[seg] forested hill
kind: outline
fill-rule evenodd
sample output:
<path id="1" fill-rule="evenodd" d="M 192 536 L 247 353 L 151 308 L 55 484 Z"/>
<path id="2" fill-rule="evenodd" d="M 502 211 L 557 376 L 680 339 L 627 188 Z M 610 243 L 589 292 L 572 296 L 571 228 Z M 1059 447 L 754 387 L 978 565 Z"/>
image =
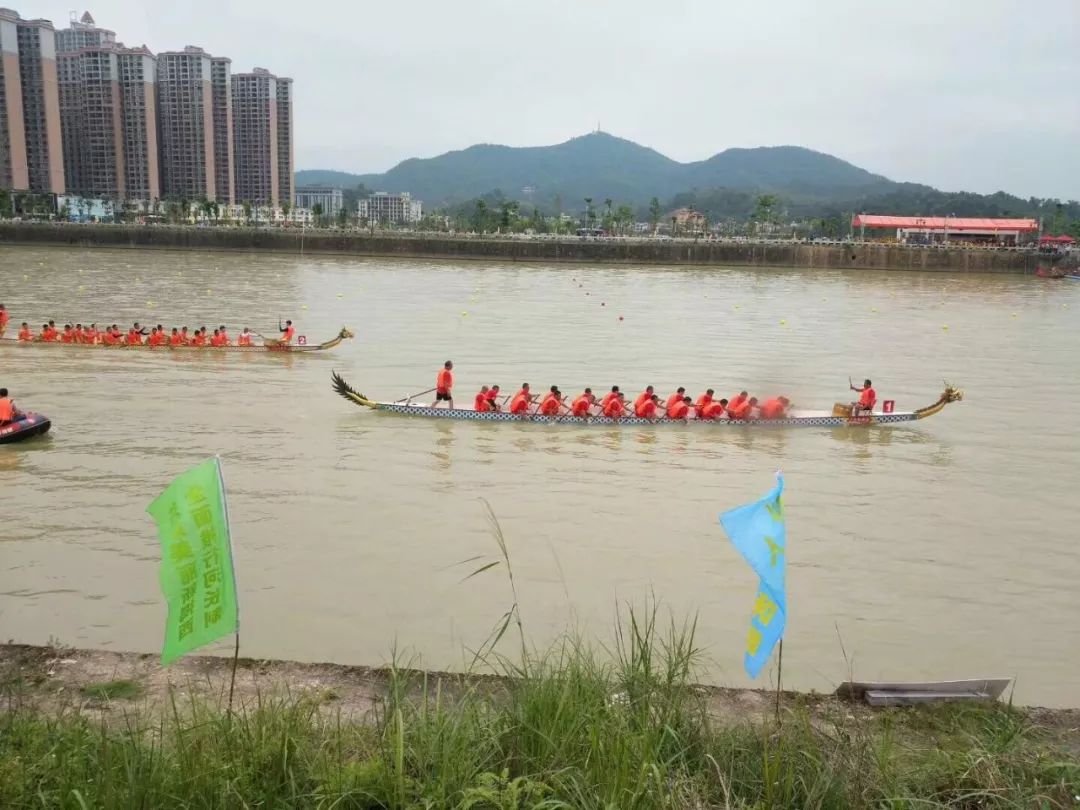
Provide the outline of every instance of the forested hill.
<path id="1" fill-rule="evenodd" d="M 1032 198 L 1027 200 L 1001 192 L 991 195 L 943 192 L 924 185 L 896 182 L 853 165 L 834 156 L 795 146 L 728 149 L 700 162 L 681 163 L 647 147 L 600 131 L 551 146 L 517 147 L 483 144 L 433 157 L 407 159 L 385 173 L 360 175 L 328 170 L 300 170 L 296 176 L 296 185 L 319 184 L 393 192 L 407 191 L 424 202 L 426 210 L 447 207 L 459 208 L 475 199 L 514 200 L 547 212 L 580 210 L 586 197 L 598 205 L 609 199 L 642 212 L 655 196 L 666 210 L 692 205 L 713 219 L 750 217 L 763 193 L 776 197 L 776 214 L 793 218 L 838 217 L 858 211 L 886 212 L 901 215 L 1010 216 L 1055 217 L 1068 223 L 1080 219 L 1080 205 Z"/>
<path id="2" fill-rule="evenodd" d="M 557 145 L 540 147 L 512 147 L 482 144 L 430 158 L 405 160 L 384 174 L 357 175 L 325 170 L 297 171 L 296 184 L 333 184 L 348 188 L 361 184 L 374 190 L 408 191 L 431 207 L 462 201 L 499 189 L 509 198 L 534 200 L 546 206 L 560 197 L 568 208 L 588 197 L 598 200 L 609 198 L 634 205 L 645 205 L 653 197 L 666 198 L 688 189 L 722 187 L 763 190 L 776 193 L 793 192 L 830 196 L 866 190 L 883 190 L 895 184 L 832 156 L 793 146 L 726 150 L 706 160 L 692 163 L 679 163 L 649 148 L 599 131 Z"/>

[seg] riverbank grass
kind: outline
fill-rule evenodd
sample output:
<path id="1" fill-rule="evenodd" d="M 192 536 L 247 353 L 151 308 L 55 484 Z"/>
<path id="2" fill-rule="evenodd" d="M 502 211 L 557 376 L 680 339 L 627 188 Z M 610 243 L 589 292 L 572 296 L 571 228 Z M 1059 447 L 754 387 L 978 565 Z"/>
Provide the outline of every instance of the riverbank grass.
<path id="1" fill-rule="evenodd" d="M 271 688 L 228 714 L 223 703 L 173 692 L 163 706 L 143 702 L 105 716 L 74 704 L 42 709 L 26 691 L 12 692 L 0 720 L 0 806 L 7 808 L 219 807 L 536 809 L 567 808 L 1076 808 L 1080 803 L 1080 763 L 1074 750 L 1033 724 L 1024 712 L 999 703 L 874 712 L 830 698 L 786 696 L 778 723 L 767 700 L 746 712 L 719 716 L 710 709 L 709 690 L 692 685 L 696 658 L 692 625 L 658 628 L 653 617 L 640 624 L 632 617 L 618 630 L 612 649 L 596 649 L 575 636 L 515 663 L 486 656 L 502 677 L 434 676 L 395 665 L 386 670 L 383 696 L 362 716 L 346 716 L 324 689 L 301 695 Z"/>

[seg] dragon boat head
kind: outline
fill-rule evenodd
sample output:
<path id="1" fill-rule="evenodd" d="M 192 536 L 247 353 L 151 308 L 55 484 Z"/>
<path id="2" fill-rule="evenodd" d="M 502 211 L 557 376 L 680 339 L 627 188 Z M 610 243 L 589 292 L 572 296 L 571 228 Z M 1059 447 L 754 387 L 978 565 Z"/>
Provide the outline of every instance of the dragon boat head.
<path id="1" fill-rule="evenodd" d="M 340 331 L 338 337 L 341 339 L 351 339 L 355 337 L 355 333 L 351 331 L 348 327 L 343 326 Z"/>
<path id="2" fill-rule="evenodd" d="M 945 388 L 941 396 L 941 401 L 946 404 L 954 402 L 962 401 L 964 397 L 964 391 L 950 384 L 946 381 L 944 384 Z"/>

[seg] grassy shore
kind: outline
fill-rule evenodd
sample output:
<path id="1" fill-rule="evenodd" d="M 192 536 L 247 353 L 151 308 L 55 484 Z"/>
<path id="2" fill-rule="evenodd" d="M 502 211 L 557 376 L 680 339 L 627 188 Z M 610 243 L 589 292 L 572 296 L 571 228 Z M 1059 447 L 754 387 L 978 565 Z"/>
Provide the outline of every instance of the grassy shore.
<path id="1" fill-rule="evenodd" d="M 692 683 L 697 655 L 691 626 L 658 628 L 652 616 L 642 623 L 630 617 L 608 649 L 597 649 L 572 636 L 543 653 L 528 653 L 521 664 L 486 653 L 485 668 L 497 667 L 499 676 L 436 676 L 396 666 L 362 673 L 367 685 L 378 683 L 365 707 L 345 706 L 337 691 L 359 680 L 356 675 L 296 685 L 294 677 L 239 691 L 233 713 L 227 711 L 227 680 L 200 678 L 196 669 L 186 669 L 187 685 L 172 684 L 151 701 L 154 685 L 131 668 L 129 678 L 60 687 L 51 674 L 76 657 L 33 658 L 28 648 L 5 648 L 0 673 L 7 701 L 0 718 L 0 808 L 232 808 L 620 808 L 1075 808 L 1080 805 L 1080 760 L 1076 730 L 1004 704 L 875 711 L 834 698 L 786 695 L 777 721 L 768 692 L 718 711 L 715 694 Z M 218 658 L 213 671 L 227 674 L 229 662 Z M 253 680 L 249 661 L 240 679 Z"/>

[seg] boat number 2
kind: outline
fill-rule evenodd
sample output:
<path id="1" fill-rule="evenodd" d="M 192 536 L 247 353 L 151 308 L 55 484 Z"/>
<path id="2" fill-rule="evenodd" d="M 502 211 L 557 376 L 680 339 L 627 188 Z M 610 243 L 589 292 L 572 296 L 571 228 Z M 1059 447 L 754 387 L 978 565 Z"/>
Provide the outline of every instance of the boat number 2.
<path id="1" fill-rule="evenodd" d="M 300 335 L 302 336 L 298 336 L 297 341 L 298 345 L 305 345 L 307 344 L 307 340 L 306 336 Z"/>

